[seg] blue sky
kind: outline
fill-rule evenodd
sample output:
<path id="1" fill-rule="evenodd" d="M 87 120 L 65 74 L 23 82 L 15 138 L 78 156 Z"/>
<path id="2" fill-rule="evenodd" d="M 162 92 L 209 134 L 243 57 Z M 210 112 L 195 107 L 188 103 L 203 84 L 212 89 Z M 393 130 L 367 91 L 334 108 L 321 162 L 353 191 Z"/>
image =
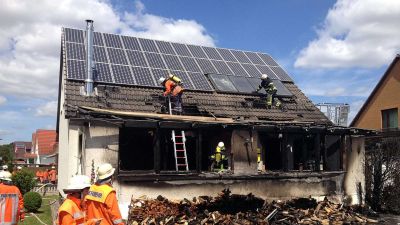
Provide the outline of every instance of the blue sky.
<path id="1" fill-rule="evenodd" d="M 95 20 L 95 30 L 172 41 L 269 53 L 285 68 L 305 94 L 315 102 L 332 102 L 349 103 L 351 107 L 350 119 L 355 115 L 400 48 L 400 1 L 394 0 L 297 0 L 249 1 L 227 0 L 203 0 L 199 1 L 177 0 L 117 0 L 113 1 L 101 0 L 65 0 L 59 1 L 43 0 L 41 5 L 28 0 L 14 1 L 0 0 L 0 50 L 0 140 L 0 144 L 20 140 L 30 141 L 32 132 L 38 129 L 55 129 L 56 116 L 60 39 L 60 27 L 74 27 L 84 29 L 87 17 Z"/>

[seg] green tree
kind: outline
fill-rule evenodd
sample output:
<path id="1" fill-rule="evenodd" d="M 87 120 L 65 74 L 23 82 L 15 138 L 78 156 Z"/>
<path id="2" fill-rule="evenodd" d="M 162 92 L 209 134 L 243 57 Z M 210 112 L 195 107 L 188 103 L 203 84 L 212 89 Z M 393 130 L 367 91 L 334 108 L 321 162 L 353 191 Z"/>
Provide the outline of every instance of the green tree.
<path id="1" fill-rule="evenodd" d="M 34 173 L 25 169 L 23 169 L 15 174 L 12 178 L 13 184 L 17 186 L 21 192 L 23 194 L 24 194 L 30 191 L 35 187 L 36 183 L 36 181 Z"/>
<path id="2" fill-rule="evenodd" d="M 0 145 L 0 156 L 2 159 L 0 163 L 2 164 L 0 165 L 6 164 L 10 167 L 8 168 L 12 168 L 13 156 L 12 152 L 13 148 L 12 144 L 6 144 L 4 145 Z"/>

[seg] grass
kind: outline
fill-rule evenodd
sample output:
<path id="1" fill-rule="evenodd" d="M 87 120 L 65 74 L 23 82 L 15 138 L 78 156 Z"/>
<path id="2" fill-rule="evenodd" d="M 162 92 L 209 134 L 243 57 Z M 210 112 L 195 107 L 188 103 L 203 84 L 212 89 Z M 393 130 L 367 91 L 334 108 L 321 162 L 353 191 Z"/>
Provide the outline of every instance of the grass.
<path id="1" fill-rule="evenodd" d="M 53 224 L 52 218 L 51 215 L 50 205 L 49 204 L 58 198 L 58 195 L 53 195 L 49 196 L 44 196 L 43 199 L 41 207 L 36 214 L 43 222 L 49 225 Z M 24 222 L 20 223 L 17 224 L 21 225 L 36 225 L 41 224 L 34 216 L 29 213 L 26 213 Z"/>

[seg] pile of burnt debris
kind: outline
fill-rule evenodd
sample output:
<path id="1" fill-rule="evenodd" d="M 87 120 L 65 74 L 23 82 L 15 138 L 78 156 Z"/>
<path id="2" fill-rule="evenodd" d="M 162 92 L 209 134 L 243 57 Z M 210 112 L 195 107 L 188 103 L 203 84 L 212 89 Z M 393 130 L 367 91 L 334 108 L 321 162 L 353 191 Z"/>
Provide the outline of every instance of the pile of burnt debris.
<path id="1" fill-rule="evenodd" d="M 216 197 L 202 196 L 195 198 L 191 201 L 185 199 L 179 202 L 170 201 L 160 195 L 157 199 L 138 198 L 140 199 L 132 199 L 129 212 L 129 219 L 127 224 L 132 225 L 144 224 L 148 225 L 159 224 L 165 225 L 174 224 L 230 224 L 234 225 L 239 224 L 258 224 L 275 225 L 304 224 L 321 225 L 368 224 L 379 223 L 377 220 L 365 215 L 365 210 L 359 207 L 351 207 L 333 203 L 327 200 L 319 202 L 311 198 L 299 198 L 287 201 L 275 201 L 268 203 L 262 199 L 251 194 L 245 195 L 240 195 L 232 194 L 226 189 Z"/>

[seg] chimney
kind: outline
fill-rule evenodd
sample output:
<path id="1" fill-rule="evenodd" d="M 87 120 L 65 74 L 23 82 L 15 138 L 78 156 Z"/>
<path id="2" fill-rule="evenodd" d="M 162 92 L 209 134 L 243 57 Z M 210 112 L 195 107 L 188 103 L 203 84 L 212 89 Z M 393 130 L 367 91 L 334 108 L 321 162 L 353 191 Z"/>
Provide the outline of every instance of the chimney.
<path id="1" fill-rule="evenodd" d="M 93 20 L 86 20 L 87 24 L 86 31 L 86 59 L 86 72 L 85 87 L 84 94 L 87 96 L 92 96 L 93 94 L 93 82 L 94 84 L 93 77 L 94 66 L 93 59 L 93 41 L 94 37 Z"/>

